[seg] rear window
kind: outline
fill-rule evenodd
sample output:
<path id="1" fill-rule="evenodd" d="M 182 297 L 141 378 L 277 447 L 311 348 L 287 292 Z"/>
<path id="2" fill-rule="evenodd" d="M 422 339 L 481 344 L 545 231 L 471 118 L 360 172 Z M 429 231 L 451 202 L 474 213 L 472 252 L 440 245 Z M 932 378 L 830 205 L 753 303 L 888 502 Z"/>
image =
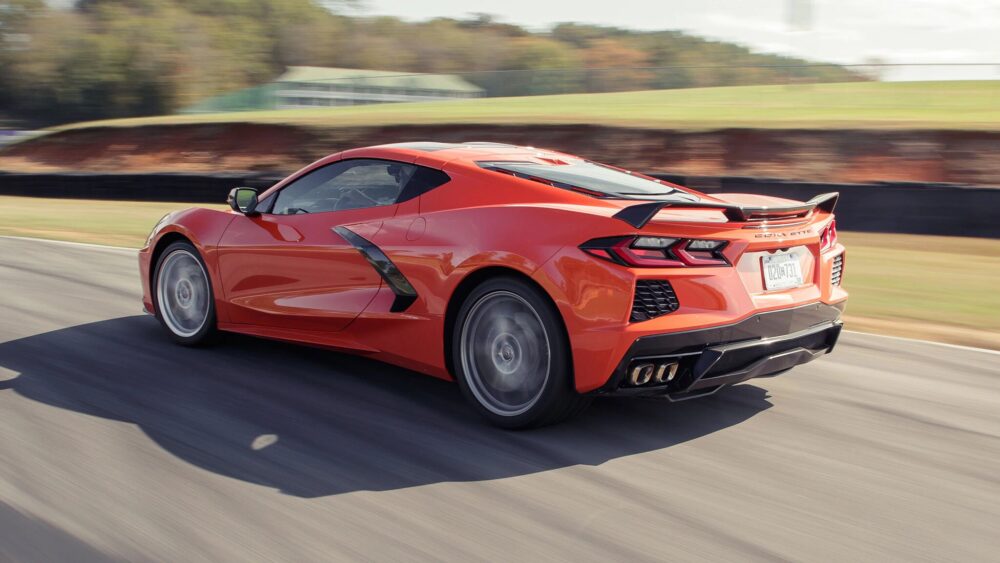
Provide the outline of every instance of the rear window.
<path id="1" fill-rule="evenodd" d="M 563 188 L 572 189 L 576 188 L 591 192 L 598 196 L 631 199 L 676 199 L 688 201 L 697 200 L 695 196 L 677 189 L 656 179 L 635 174 L 589 161 L 579 161 L 563 164 L 545 164 L 523 161 L 485 161 L 477 163 L 484 168 L 546 183 Z"/>

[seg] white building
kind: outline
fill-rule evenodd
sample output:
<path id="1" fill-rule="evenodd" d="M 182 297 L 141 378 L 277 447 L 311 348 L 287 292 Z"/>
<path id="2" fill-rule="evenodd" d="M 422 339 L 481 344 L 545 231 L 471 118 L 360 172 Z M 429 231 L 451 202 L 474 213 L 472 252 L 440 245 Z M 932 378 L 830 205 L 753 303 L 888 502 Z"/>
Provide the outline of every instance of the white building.
<path id="1" fill-rule="evenodd" d="M 294 66 L 275 80 L 277 104 L 278 109 L 306 108 L 384 103 L 445 100 L 482 97 L 484 93 L 482 89 L 454 75 L 440 74 L 428 74 L 356 69 Z"/>

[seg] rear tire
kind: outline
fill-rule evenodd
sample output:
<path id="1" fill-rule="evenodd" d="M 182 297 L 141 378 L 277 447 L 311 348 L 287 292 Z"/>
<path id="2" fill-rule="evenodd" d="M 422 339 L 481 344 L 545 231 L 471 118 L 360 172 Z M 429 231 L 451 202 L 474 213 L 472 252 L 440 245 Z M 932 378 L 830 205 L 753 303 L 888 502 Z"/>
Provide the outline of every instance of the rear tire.
<path id="1" fill-rule="evenodd" d="M 191 243 L 178 241 L 169 245 L 159 256 L 154 273 L 152 294 L 157 318 L 172 339 L 177 343 L 187 346 L 195 346 L 207 344 L 215 340 L 218 334 L 214 297 L 206 266 L 196 248 Z"/>
<path id="2" fill-rule="evenodd" d="M 495 425 L 510 429 L 521 429 L 543 426 L 560 422 L 577 414 L 589 404 L 590 399 L 577 393 L 574 388 L 569 343 L 558 312 L 544 293 L 524 280 L 505 276 L 487 280 L 478 286 L 467 296 L 458 313 L 453 334 L 452 356 L 458 383 L 464 396 L 482 416 Z"/>

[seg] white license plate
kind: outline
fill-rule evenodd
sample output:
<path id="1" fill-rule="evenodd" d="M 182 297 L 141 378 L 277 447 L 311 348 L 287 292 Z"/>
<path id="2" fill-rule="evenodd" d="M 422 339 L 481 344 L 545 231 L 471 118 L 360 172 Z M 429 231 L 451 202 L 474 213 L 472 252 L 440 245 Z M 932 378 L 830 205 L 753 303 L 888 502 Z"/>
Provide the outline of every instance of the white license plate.
<path id="1" fill-rule="evenodd" d="M 798 287 L 803 284 L 803 276 L 799 258 L 796 253 L 766 255 L 762 257 L 761 267 L 764 279 L 765 290 L 778 290 Z"/>

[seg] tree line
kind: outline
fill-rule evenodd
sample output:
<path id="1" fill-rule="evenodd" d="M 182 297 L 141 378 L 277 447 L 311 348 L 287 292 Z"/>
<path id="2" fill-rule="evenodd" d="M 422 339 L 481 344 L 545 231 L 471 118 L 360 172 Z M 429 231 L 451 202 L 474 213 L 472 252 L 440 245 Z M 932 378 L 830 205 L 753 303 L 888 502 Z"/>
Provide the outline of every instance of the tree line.
<path id="1" fill-rule="evenodd" d="M 535 32 L 482 15 L 461 19 L 440 18 L 416 23 L 392 17 L 352 17 L 341 14 L 344 2 L 311 0 L 79 0 L 68 8 L 53 7 L 40 0 L 0 0 L 0 115 L 43 124 L 79 120 L 169 113 L 211 96 L 270 81 L 290 66 L 303 65 L 464 74 L 463 78 L 484 88 L 489 96 L 692 87 L 719 85 L 860 80 L 860 75 L 835 65 L 809 66 L 799 59 L 753 52 L 741 45 L 709 40 L 676 31 L 640 32 L 600 26 L 565 23 L 544 32 Z"/>

